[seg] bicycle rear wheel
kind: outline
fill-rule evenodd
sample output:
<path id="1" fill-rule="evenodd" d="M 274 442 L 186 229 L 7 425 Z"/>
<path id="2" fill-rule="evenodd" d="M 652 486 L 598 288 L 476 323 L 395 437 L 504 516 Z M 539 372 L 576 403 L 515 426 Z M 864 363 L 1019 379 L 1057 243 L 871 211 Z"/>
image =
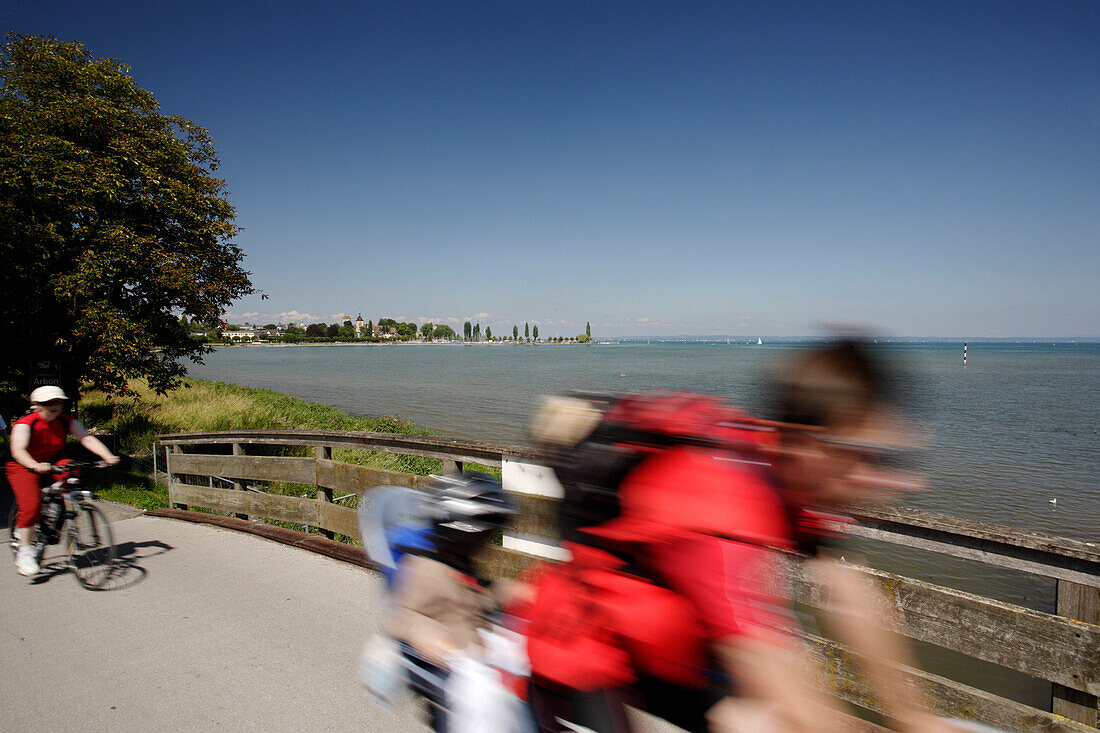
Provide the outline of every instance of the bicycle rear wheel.
<path id="1" fill-rule="evenodd" d="M 95 589 L 102 587 L 111 576 L 115 558 L 115 549 L 109 521 L 99 507 L 86 503 L 75 506 L 70 533 L 70 545 L 68 551 L 69 563 L 79 583 L 86 588 Z"/>

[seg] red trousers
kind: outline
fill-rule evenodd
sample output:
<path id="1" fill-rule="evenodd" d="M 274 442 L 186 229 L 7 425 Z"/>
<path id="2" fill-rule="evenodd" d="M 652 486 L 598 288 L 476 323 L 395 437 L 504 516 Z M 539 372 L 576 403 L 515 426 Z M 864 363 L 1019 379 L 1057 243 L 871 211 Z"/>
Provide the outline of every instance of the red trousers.
<path id="1" fill-rule="evenodd" d="M 68 474 L 39 474 L 14 461 L 9 461 L 6 465 L 6 476 L 14 494 L 18 511 L 15 523 L 15 528 L 22 528 L 33 527 L 40 520 L 41 498 L 41 487 L 56 480 L 67 478 Z M 71 459 L 64 459 L 55 463 L 68 463 Z"/>

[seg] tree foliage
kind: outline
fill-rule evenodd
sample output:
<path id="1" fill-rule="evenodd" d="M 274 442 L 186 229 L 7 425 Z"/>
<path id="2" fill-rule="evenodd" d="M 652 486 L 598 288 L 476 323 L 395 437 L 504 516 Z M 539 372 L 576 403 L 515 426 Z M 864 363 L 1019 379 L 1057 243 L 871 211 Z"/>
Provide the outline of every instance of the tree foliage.
<path id="1" fill-rule="evenodd" d="M 532 329 L 532 335 L 533 339 L 537 342 L 539 339 L 539 330 L 537 325 L 535 325 Z"/>
<path id="2" fill-rule="evenodd" d="M 162 114 L 155 96 L 136 85 L 122 61 L 94 57 L 79 43 L 10 33 L 0 55 L 0 260 L 3 264 L 0 333 L 3 388 L 23 390 L 31 357 L 47 354 L 60 355 L 67 364 L 69 387 L 84 381 L 98 388 L 122 393 L 129 378 L 145 378 L 158 392 L 173 387 L 186 371 L 180 359 L 198 360 L 208 348 L 190 336 L 179 315 L 204 323 L 217 323 L 225 306 L 253 290 L 248 273 L 241 268 L 243 253 L 230 240 L 238 233 L 224 181 L 212 175 L 219 163 L 209 132 L 180 116 Z"/>

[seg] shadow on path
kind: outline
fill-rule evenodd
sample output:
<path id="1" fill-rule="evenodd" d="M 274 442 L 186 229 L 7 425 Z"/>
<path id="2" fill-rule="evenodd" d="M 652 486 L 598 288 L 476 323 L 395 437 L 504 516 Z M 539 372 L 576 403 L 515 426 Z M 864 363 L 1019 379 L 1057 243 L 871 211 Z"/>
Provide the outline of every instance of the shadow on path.
<path id="1" fill-rule="evenodd" d="M 143 581 L 148 575 L 147 570 L 138 563 L 139 560 L 163 554 L 175 548 L 157 539 L 141 542 L 126 541 L 115 546 L 116 557 L 109 576 L 102 586 L 94 590 L 101 591 L 119 590 L 131 587 Z M 40 574 L 31 581 L 34 586 L 51 581 L 55 577 L 69 574 L 70 570 L 66 556 L 44 557 Z"/>

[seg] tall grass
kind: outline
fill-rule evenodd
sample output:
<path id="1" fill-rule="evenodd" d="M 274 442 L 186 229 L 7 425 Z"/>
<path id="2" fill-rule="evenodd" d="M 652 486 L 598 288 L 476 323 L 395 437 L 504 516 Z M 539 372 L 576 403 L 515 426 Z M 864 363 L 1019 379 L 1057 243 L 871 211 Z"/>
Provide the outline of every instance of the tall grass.
<path id="1" fill-rule="evenodd" d="M 159 433 L 192 432 L 244 429 L 308 429 L 357 430 L 427 435 L 427 431 L 394 417 L 354 417 L 331 406 L 312 403 L 275 391 L 245 387 L 226 383 L 187 379 L 181 387 L 164 395 L 158 395 L 141 382 L 130 383 L 136 394 L 129 397 L 113 397 L 101 392 L 86 392 L 81 401 L 81 415 L 85 423 L 113 433 L 125 451 L 136 452 L 148 447 Z"/>
<path id="2" fill-rule="evenodd" d="M 181 387 L 164 395 L 159 395 L 140 382 L 132 382 L 133 396 L 118 397 L 95 391 L 83 394 L 80 406 L 80 418 L 90 428 L 113 434 L 120 453 L 133 456 L 148 455 L 157 443 L 158 434 L 250 429 L 265 430 L 289 429 L 343 430 L 429 435 L 428 431 L 395 417 L 354 417 L 331 406 L 313 403 L 278 392 L 218 382 L 188 379 Z M 350 449 L 336 449 L 333 456 L 335 460 L 378 468 L 426 475 L 441 472 L 443 463 L 438 459 Z M 101 491 L 105 497 L 148 508 L 166 503 L 166 492 L 132 473 Z M 314 487 L 281 484 L 270 488 L 280 493 L 312 493 Z M 276 449 L 281 455 L 307 455 L 306 449 Z"/>

